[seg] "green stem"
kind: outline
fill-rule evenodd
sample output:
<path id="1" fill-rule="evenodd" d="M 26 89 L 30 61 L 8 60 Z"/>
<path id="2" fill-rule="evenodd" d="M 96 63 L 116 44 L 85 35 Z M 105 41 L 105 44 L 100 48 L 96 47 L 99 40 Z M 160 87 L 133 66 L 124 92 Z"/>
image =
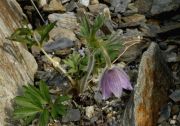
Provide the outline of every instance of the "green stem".
<path id="1" fill-rule="evenodd" d="M 89 53 L 88 57 L 89 55 L 87 70 L 87 74 L 83 77 L 81 82 L 80 85 L 80 92 L 83 93 L 87 87 L 88 83 L 88 80 L 93 70 L 95 62 L 95 58 L 94 53 L 91 53 L 91 55 L 89 51 Z"/>
<path id="2" fill-rule="evenodd" d="M 35 4 L 33 0 L 30 0 L 32 4 L 36 10 L 40 17 L 42 21 L 46 24 L 46 22 L 39 11 Z"/>

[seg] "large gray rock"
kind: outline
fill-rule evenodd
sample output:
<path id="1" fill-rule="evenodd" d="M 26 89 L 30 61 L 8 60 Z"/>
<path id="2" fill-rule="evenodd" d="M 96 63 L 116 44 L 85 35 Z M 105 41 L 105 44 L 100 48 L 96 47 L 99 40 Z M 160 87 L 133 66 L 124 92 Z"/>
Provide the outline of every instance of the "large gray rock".
<path id="1" fill-rule="evenodd" d="M 180 1 L 178 0 L 137 0 L 136 4 L 139 10 L 139 12 L 140 12 L 152 15 L 161 14 L 159 13 L 167 12 L 169 11 L 178 9 L 179 6 L 180 8 Z"/>
<path id="2" fill-rule="evenodd" d="M 0 16 L 0 126 L 4 126 L 6 125 L 6 121 L 5 121 L 12 113 L 12 108 L 11 104 L 12 98 L 13 98 L 21 91 L 18 89 L 21 89 L 23 85 L 33 81 L 33 76 L 37 69 L 37 65 L 34 58 L 33 57 L 23 46 L 17 43 L 12 42 L 4 38 L 9 36 L 16 28 L 20 27 L 21 22 L 23 13 L 20 7 L 15 0 L 1 0 L 0 3 L 0 9 L 1 7 Z"/>
<path id="3" fill-rule="evenodd" d="M 110 0 L 111 7 L 113 7 L 115 12 L 125 12 L 128 5 L 131 1 L 132 0 Z"/>
<path id="4" fill-rule="evenodd" d="M 168 91 L 169 87 L 173 84 L 172 74 L 167 66 L 162 54 L 161 51 L 156 43 L 151 43 L 151 44 L 147 51 L 143 54 L 139 68 L 139 72 L 138 76 L 137 83 L 134 90 L 134 96 L 131 98 L 124 115 L 124 125 L 127 126 L 155 126 L 157 125 L 158 117 L 158 113 L 160 112 L 160 108 L 165 105 L 167 100 L 168 100 Z"/>

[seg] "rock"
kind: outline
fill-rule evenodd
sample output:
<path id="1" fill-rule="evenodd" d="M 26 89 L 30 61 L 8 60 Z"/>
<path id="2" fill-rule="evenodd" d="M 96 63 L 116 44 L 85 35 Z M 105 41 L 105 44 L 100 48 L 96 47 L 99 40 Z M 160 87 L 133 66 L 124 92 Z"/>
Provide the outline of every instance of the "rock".
<path id="1" fill-rule="evenodd" d="M 172 75 L 169 69 L 166 64 L 162 54 L 161 51 L 156 43 L 151 43 L 151 44 L 147 51 L 143 54 L 139 68 L 139 72 L 137 81 L 137 85 L 135 86 L 134 99 L 134 110 L 135 126 L 156 126 L 158 119 L 158 113 L 161 107 L 167 102 L 168 98 L 168 91 L 169 87 L 173 84 L 173 80 Z"/>
<path id="2" fill-rule="evenodd" d="M 86 111 L 86 115 L 89 119 L 93 117 L 95 113 L 94 112 L 94 106 L 87 106 L 85 110 Z"/>
<path id="3" fill-rule="evenodd" d="M 132 0 L 110 0 L 111 7 L 115 9 L 114 10 L 115 13 L 120 12 L 122 13 L 125 12 L 126 9 L 128 5 L 131 1 Z"/>
<path id="4" fill-rule="evenodd" d="M 87 7 L 89 5 L 90 1 L 91 0 L 80 0 L 79 2 L 83 5 Z"/>
<path id="5" fill-rule="evenodd" d="M 76 41 L 77 40 L 76 36 L 72 30 L 60 28 L 58 27 L 54 28 L 49 32 L 49 38 L 55 40 L 62 38 L 67 38 L 71 40 L 72 41 Z"/>
<path id="6" fill-rule="evenodd" d="M 47 0 L 39 0 L 38 2 L 40 7 L 42 7 L 47 4 Z"/>
<path id="7" fill-rule="evenodd" d="M 156 15 L 161 13 L 170 11 L 175 10 L 180 6 L 180 1 L 178 0 L 162 0 L 164 1 L 160 0 L 137 0 L 136 3 L 136 5 L 140 13 L 143 13 L 151 15 Z"/>
<path id="8" fill-rule="evenodd" d="M 130 16 L 124 17 L 122 17 L 122 19 L 123 23 L 119 24 L 119 28 L 128 27 L 137 26 L 141 24 L 142 23 L 146 22 L 146 19 L 144 15 L 139 14 L 135 14 Z"/>
<path id="9" fill-rule="evenodd" d="M 102 101 L 102 94 L 100 92 L 96 92 L 95 91 L 94 98 L 97 103 L 101 103 Z"/>
<path id="10" fill-rule="evenodd" d="M 146 52 L 145 51 L 143 55 L 140 63 L 138 76 L 137 83 L 135 86 L 134 91 L 126 108 L 123 119 L 124 120 L 123 124 L 125 124 L 122 126 L 156 126 L 158 121 L 158 114 L 161 108 L 167 103 L 168 97 L 168 91 L 169 87 L 173 84 L 173 78 L 171 73 L 168 67 L 165 63 L 166 63 L 161 52 L 161 51 L 156 43 L 152 42 L 150 46 Z"/>
<path id="11" fill-rule="evenodd" d="M 71 1 L 73 0 L 61 0 L 62 4 L 64 4 Z"/>
<path id="12" fill-rule="evenodd" d="M 127 10 L 122 14 L 127 16 L 128 15 L 130 15 L 138 13 L 138 9 L 135 5 L 134 3 L 130 3 L 131 4 L 128 4 Z"/>
<path id="13" fill-rule="evenodd" d="M 114 31 L 115 33 L 113 26 L 114 28 L 112 20 L 109 20 L 105 22 L 101 29 L 105 35 L 108 35 L 113 33 Z"/>
<path id="14" fill-rule="evenodd" d="M 171 112 L 172 111 L 171 113 L 174 115 L 174 114 L 178 114 L 178 113 L 180 110 L 179 105 L 173 105 L 172 108 Z"/>
<path id="15" fill-rule="evenodd" d="M 109 10 L 108 6 L 105 4 L 100 4 L 102 3 L 99 4 L 89 5 L 88 8 L 90 11 L 92 13 L 96 15 L 97 15 L 104 12 L 104 9 L 107 8 Z"/>
<path id="16" fill-rule="evenodd" d="M 65 11 L 65 7 L 63 6 L 59 0 L 51 0 L 49 4 L 47 6 L 47 4 L 43 6 L 43 10 L 46 11 L 57 11 L 64 12 Z"/>
<path id="17" fill-rule="evenodd" d="M 173 125 L 177 124 L 176 123 L 176 120 L 170 120 L 170 124 Z"/>
<path id="18" fill-rule="evenodd" d="M 68 12 L 63 14 L 55 13 L 48 15 L 48 20 L 49 18 L 50 22 L 54 22 L 57 21 L 57 23 L 56 23 L 58 27 L 72 30 L 79 29 L 79 25 L 77 21 L 77 18 L 73 12 Z"/>
<path id="19" fill-rule="evenodd" d="M 10 41 L 6 39 L 5 38 L 10 36 L 14 31 L 16 29 L 21 26 L 22 22 L 23 16 L 24 15 L 18 3 L 14 0 L 1 0 L 0 3 L 0 9 L 1 7 L 0 16 L 0 68 L 0 119 L 0 124 L 1 126 L 10 125 L 16 125 L 14 124 L 10 124 L 12 121 L 12 106 L 11 106 L 13 98 L 20 93 L 22 93 L 22 86 L 28 83 L 32 83 L 33 82 L 34 74 L 35 73 L 37 69 L 37 65 L 35 60 L 31 54 L 19 43 L 17 43 Z"/>
<path id="20" fill-rule="evenodd" d="M 69 12 L 75 10 L 77 7 L 78 9 L 78 7 L 77 3 L 73 0 L 71 0 L 69 4 L 68 2 L 68 5 L 66 7 L 66 11 Z"/>
<path id="21" fill-rule="evenodd" d="M 178 22 L 169 22 L 165 24 L 164 23 L 164 27 L 163 25 L 158 32 L 158 34 L 160 34 L 164 33 L 178 29 L 180 29 L 180 23 Z"/>
<path id="22" fill-rule="evenodd" d="M 166 56 L 167 57 L 166 60 L 168 62 L 179 62 L 180 60 L 180 55 L 177 55 L 177 53 L 173 52 L 169 53 L 167 53 Z"/>
<path id="23" fill-rule="evenodd" d="M 160 115 L 160 116 L 158 120 L 158 123 L 160 123 L 166 120 L 168 120 L 169 116 L 170 118 L 171 112 L 172 103 L 170 103 L 165 105 L 161 108 Z"/>
<path id="24" fill-rule="evenodd" d="M 79 121 L 81 117 L 81 115 L 79 109 L 70 109 L 70 111 L 69 109 L 67 113 L 64 117 L 63 115 L 62 122 L 78 121 Z"/>
<path id="25" fill-rule="evenodd" d="M 146 48 L 147 46 L 148 48 L 149 42 L 147 41 L 142 40 L 142 36 L 143 34 L 136 29 L 126 29 L 125 33 L 121 35 L 120 35 L 119 39 L 123 44 L 127 43 L 126 46 L 122 47 L 120 51 L 120 55 L 125 49 L 125 48 L 131 45 L 134 45 L 130 47 L 129 48 L 120 58 L 121 61 L 128 62 L 134 61 L 136 58 L 142 54 L 142 50 Z"/>
<path id="26" fill-rule="evenodd" d="M 148 22 L 145 27 L 143 27 L 142 26 L 141 31 L 143 31 L 143 33 L 147 36 L 151 37 L 155 37 L 157 34 L 161 29 L 159 25 L 159 24 L 151 22 Z"/>
<path id="27" fill-rule="evenodd" d="M 99 4 L 99 1 L 97 0 L 90 0 L 90 4 L 92 5 L 95 4 Z"/>
<path id="28" fill-rule="evenodd" d="M 180 111 L 177 117 L 177 121 L 180 122 Z"/>
<path id="29" fill-rule="evenodd" d="M 44 50 L 47 52 L 54 52 L 56 54 L 63 53 L 62 50 L 64 50 L 65 52 L 65 50 L 74 46 L 74 42 L 71 40 L 67 38 L 62 38 L 58 39 L 52 42 L 46 43 L 44 46 Z"/>
<path id="30" fill-rule="evenodd" d="M 150 11 L 152 15 L 159 14 L 163 12 L 171 11 L 174 10 L 178 9 L 179 6 L 180 8 L 180 1 L 178 0 L 162 0 L 164 1 L 158 0 L 153 0 L 153 3 Z"/>
<path id="31" fill-rule="evenodd" d="M 171 126 L 168 122 L 164 121 L 159 125 L 157 126 Z"/>
<path id="32" fill-rule="evenodd" d="M 179 102 L 180 100 L 180 90 L 175 90 L 169 97 L 175 102 Z"/>
<path id="33" fill-rule="evenodd" d="M 140 14 L 135 14 L 130 16 L 124 17 L 122 17 L 122 20 L 126 23 L 138 23 L 141 24 L 138 22 L 145 22 L 146 20 L 145 16 Z"/>

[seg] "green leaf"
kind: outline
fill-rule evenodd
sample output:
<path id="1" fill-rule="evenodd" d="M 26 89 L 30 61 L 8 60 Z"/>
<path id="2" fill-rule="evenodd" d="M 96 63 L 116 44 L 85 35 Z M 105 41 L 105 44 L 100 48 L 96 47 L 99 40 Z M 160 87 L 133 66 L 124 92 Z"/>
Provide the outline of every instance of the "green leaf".
<path id="1" fill-rule="evenodd" d="M 51 111 L 51 116 L 52 114 L 53 119 L 57 119 L 55 118 L 59 115 L 58 114 L 59 105 L 54 104 Z"/>
<path id="2" fill-rule="evenodd" d="M 39 126 L 47 126 L 49 121 L 49 113 L 47 109 L 44 109 L 42 113 L 40 115 L 39 122 Z"/>
<path id="3" fill-rule="evenodd" d="M 90 27 L 91 27 L 89 22 L 86 16 L 84 16 L 81 20 L 81 26 L 80 31 L 80 35 L 86 38 L 90 36 Z"/>
<path id="4" fill-rule="evenodd" d="M 51 23 L 40 27 L 35 30 L 36 31 L 40 34 L 41 38 L 40 42 L 39 40 L 40 44 L 44 43 L 42 42 L 46 40 L 49 38 L 49 34 L 48 36 L 49 33 L 54 27 L 56 23 Z"/>
<path id="5" fill-rule="evenodd" d="M 68 66 L 68 70 L 67 70 L 69 74 L 74 75 L 74 74 L 78 74 L 82 71 L 78 68 L 81 68 L 79 67 L 81 64 L 81 60 L 82 58 L 79 53 L 78 53 L 74 51 L 73 53 L 68 56 L 69 57 L 62 61 Z"/>
<path id="6" fill-rule="evenodd" d="M 16 96 L 15 99 L 16 104 L 18 105 L 26 108 L 26 107 L 29 108 L 33 108 L 42 109 L 41 106 L 38 105 L 34 103 L 29 99 L 23 96 Z"/>
<path id="7" fill-rule="evenodd" d="M 27 126 L 35 119 L 36 115 L 36 114 L 29 116 L 24 118 L 23 126 Z"/>
<path id="8" fill-rule="evenodd" d="M 55 102 L 55 104 L 60 104 L 65 101 L 70 100 L 70 97 L 68 96 L 58 96 Z"/>
<path id="9" fill-rule="evenodd" d="M 26 97 L 28 99 L 34 104 L 41 107 L 43 106 L 39 100 L 33 95 L 32 96 L 29 92 L 25 91 L 27 92 L 24 92 L 24 97 Z"/>
<path id="10" fill-rule="evenodd" d="M 33 38 L 32 35 L 32 30 L 28 28 L 20 28 L 16 29 L 14 33 L 9 37 L 6 38 L 8 39 L 19 42 L 26 44 L 29 46 L 31 46 L 36 43 Z"/>
<path id="11" fill-rule="evenodd" d="M 98 30 L 103 26 L 105 19 L 106 18 L 102 15 L 98 15 L 95 20 L 92 28 L 92 35 L 95 35 Z"/>
<path id="12" fill-rule="evenodd" d="M 64 115 L 66 114 L 67 110 L 66 106 L 65 106 L 61 104 L 59 104 L 59 109 L 57 109 L 58 114 L 63 116 Z"/>
<path id="13" fill-rule="evenodd" d="M 18 108 L 14 110 L 14 117 L 17 118 L 24 118 L 28 116 L 31 116 L 38 113 L 39 112 L 43 111 L 42 110 L 37 108 Z"/>
<path id="14" fill-rule="evenodd" d="M 41 80 L 40 83 L 40 89 L 41 93 L 45 100 L 46 99 L 49 103 L 50 101 L 50 97 L 49 90 L 45 82 Z"/>
<path id="15" fill-rule="evenodd" d="M 45 100 L 41 94 L 40 90 L 39 90 L 35 87 L 31 85 L 28 85 L 26 92 L 33 96 L 38 100 L 39 100 L 41 104 L 47 104 L 48 102 L 46 99 Z"/>

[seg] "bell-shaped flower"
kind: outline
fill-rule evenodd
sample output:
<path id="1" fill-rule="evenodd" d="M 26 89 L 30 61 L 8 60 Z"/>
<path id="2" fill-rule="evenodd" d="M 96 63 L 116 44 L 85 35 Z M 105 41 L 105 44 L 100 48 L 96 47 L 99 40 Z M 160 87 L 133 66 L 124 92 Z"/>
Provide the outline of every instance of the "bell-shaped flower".
<path id="1" fill-rule="evenodd" d="M 129 77 L 125 72 L 123 69 L 115 67 L 110 68 L 112 69 L 106 69 L 102 75 L 101 79 L 100 80 L 100 88 L 102 93 L 103 99 L 107 99 L 112 96 L 113 93 L 116 97 L 120 97 L 122 93 L 122 90 L 125 89 L 129 90 L 133 90 L 133 89 L 130 82 Z"/>

